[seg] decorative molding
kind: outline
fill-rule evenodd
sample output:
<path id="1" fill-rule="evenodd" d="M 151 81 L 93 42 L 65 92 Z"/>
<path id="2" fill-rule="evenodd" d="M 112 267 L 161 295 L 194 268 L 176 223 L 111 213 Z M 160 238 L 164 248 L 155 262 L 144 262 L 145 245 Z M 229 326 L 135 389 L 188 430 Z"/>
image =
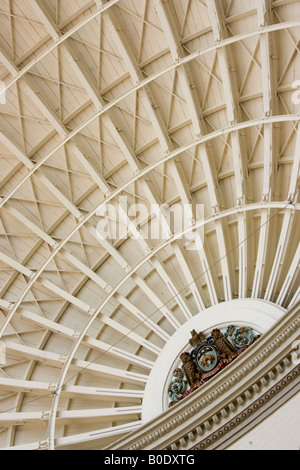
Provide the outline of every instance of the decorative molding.
<path id="1" fill-rule="evenodd" d="M 300 304 L 290 310 L 267 332 L 260 338 L 243 354 L 225 369 L 199 389 L 151 422 L 143 426 L 137 431 L 114 443 L 113 448 L 127 450 L 162 450 L 166 449 L 177 450 L 208 448 L 216 442 L 233 428 L 237 431 L 238 425 L 246 420 L 248 416 L 262 411 L 269 399 L 279 393 L 285 385 L 294 382 L 296 389 L 299 385 L 299 366 L 295 367 L 293 359 L 293 345 L 299 337 L 300 317 L 299 318 Z"/>
<path id="2" fill-rule="evenodd" d="M 170 338 L 160 353 L 149 375 L 144 394 L 142 418 L 143 424 L 151 421 L 165 412 L 168 408 L 168 398 L 167 393 L 168 387 L 173 379 L 173 371 L 181 367 L 180 354 L 189 349 L 189 342 L 190 332 L 194 329 L 198 330 L 201 327 L 202 332 L 208 337 L 211 333 L 212 329 L 217 328 L 224 330 L 231 324 L 241 325 L 249 327 L 257 334 L 264 335 L 284 315 L 286 311 L 280 307 L 264 300 L 256 299 L 235 299 L 228 302 L 224 302 L 210 307 L 183 324 Z"/>
<path id="3" fill-rule="evenodd" d="M 258 413 L 259 417 L 265 410 L 266 406 L 270 404 L 288 386 L 296 381 L 298 383 L 293 387 L 295 388 L 294 393 L 300 390 L 300 384 L 299 380 L 300 372 L 300 366 L 297 366 L 296 368 L 284 377 L 271 388 L 266 391 L 257 399 L 231 420 L 224 424 L 217 430 L 214 433 L 198 442 L 196 446 L 192 447 L 192 450 L 210 450 L 214 449 L 218 446 L 218 442 L 222 439 L 223 443 L 227 435 L 234 430 L 235 436 L 240 428 L 251 427 L 251 422 Z M 251 392 L 248 391 L 249 397 L 251 397 Z M 222 448 L 227 447 L 224 443 Z M 174 449 L 173 445 L 172 449 Z"/>

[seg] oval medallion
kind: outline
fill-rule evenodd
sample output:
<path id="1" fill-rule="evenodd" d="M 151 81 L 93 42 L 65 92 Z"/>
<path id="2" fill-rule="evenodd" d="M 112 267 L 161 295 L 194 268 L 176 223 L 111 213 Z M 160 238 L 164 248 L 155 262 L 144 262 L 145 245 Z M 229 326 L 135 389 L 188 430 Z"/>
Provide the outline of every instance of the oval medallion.
<path id="1" fill-rule="evenodd" d="M 205 344 L 207 345 L 203 345 L 197 350 L 196 355 L 196 362 L 199 368 L 204 372 L 209 372 L 215 368 L 219 362 L 218 355 L 216 348 L 210 345 Z"/>

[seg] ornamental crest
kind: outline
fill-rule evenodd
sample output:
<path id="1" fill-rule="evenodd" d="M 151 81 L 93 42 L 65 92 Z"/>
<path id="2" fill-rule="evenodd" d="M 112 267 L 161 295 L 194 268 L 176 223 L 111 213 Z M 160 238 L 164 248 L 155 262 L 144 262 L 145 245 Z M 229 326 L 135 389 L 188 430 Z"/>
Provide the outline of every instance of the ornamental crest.
<path id="1" fill-rule="evenodd" d="M 247 327 L 241 327 L 230 325 L 223 334 L 219 329 L 213 329 L 210 336 L 206 337 L 202 332 L 191 331 L 191 336 L 189 343 L 192 349 L 181 354 L 180 358 L 182 365 L 173 372 L 173 379 L 168 388 L 168 394 L 171 401 L 169 406 L 173 406 L 183 398 L 202 385 L 230 363 L 254 342 L 259 336 L 254 336 L 252 329 Z"/>
<path id="2" fill-rule="evenodd" d="M 233 325 L 230 325 L 227 329 L 226 333 L 230 338 L 236 349 L 239 350 L 251 344 L 252 343 L 254 338 L 252 329 L 250 328 L 244 327 L 240 327 L 240 328 Z"/>

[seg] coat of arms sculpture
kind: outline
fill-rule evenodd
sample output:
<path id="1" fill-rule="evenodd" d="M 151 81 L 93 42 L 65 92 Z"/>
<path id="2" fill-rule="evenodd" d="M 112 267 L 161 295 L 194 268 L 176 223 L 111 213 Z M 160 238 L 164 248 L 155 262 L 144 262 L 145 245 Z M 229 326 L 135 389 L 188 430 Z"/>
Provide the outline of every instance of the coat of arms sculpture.
<path id="1" fill-rule="evenodd" d="M 210 336 L 206 337 L 203 332 L 197 333 L 195 330 L 191 331 L 191 336 L 189 343 L 193 350 L 184 352 L 180 356 L 182 366 L 174 371 L 174 378 L 169 387 L 168 391 L 171 402 L 168 406 L 172 406 L 194 390 L 203 384 L 230 363 L 259 337 L 254 335 L 252 329 L 247 327 L 240 327 L 229 325 L 224 335 L 218 328 L 213 329 Z M 187 391 L 188 386 L 191 388 Z"/>

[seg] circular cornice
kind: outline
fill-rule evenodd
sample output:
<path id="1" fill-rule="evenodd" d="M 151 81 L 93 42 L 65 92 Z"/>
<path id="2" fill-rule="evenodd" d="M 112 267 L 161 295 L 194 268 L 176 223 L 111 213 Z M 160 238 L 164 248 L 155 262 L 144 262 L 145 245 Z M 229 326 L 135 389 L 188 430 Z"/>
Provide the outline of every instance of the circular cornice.
<path id="1" fill-rule="evenodd" d="M 290 397 L 299 392 L 300 386 L 299 382 L 300 372 L 300 366 L 298 366 L 280 379 L 280 381 L 276 383 L 258 398 L 232 419 L 222 426 L 216 431 L 203 439 L 199 439 L 198 444 L 191 448 L 191 451 L 198 450 L 206 450 L 223 449 L 227 447 L 231 442 L 235 442 L 241 434 L 245 433 L 251 429 L 273 412 L 280 406 L 282 406 Z M 279 396 L 281 399 L 278 404 Z"/>

